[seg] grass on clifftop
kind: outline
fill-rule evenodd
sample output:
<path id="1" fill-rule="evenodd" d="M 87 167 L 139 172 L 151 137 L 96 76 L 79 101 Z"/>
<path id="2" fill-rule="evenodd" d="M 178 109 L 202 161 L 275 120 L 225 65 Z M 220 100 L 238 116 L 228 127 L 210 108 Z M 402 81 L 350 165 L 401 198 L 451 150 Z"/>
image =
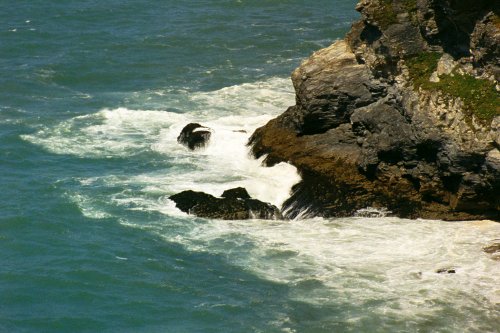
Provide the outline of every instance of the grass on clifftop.
<path id="1" fill-rule="evenodd" d="M 500 116 L 500 93 L 496 91 L 494 83 L 488 80 L 478 79 L 471 75 L 454 73 L 449 75 L 440 75 L 440 82 L 433 82 L 429 81 L 431 74 L 436 70 L 441 54 L 428 52 L 409 58 L 406 62 L 409 70 L 410 76 L 415 88 L 420 88 L 431 91 L 440 91 L 445 95 L 452 98 L 460 98 L 463 102 L 466 113 L 474 116 L 481 121 L 489 122 L 496 116 Z"/>

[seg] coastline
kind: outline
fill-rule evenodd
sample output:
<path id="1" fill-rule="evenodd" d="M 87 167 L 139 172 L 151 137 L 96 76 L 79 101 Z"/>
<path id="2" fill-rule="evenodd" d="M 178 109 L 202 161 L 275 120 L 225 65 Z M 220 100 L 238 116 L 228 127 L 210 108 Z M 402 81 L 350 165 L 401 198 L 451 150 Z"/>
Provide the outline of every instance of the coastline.
<path id="1" fill-rule="evenodd" d="M 439 9 L 448 6 L 425 1 L 408 7 L 377 0 L 360 2 L 356 8 L 362 15 L 345 38 L 324 49 L 317 51 L 293 72 L 292 79 L 296 93 L 296 105 L 290 107 L 282 114 L 254 132 L 249 141 L 254 157 L 266 156 L 265 163 L 270 166 L 280 162 L 288 162 L 297 167 L 302 178 L 283 208 L 292 219 L 305 210 L 311 216 L 340 217 L 353 215 L 355 211 L 368 207 L 384 208 L 401 217 L 452 220 L 500 219 L 500 93 L 494 89 L 498 82 L 495 60 L 487 60 L 486 54 L 499 55 L 495 48 L 500 30 L 494 23 L 496 5 L 482 1 L 467 9 L 456 7 L 454 16 L 439 16 Z M 471 30 L 454 32 L 444 23 L 467 20 Z M 470 90 L 482 95 L 480 105 L 468 101 Z M 464 95 L 455 95 L 446 88 L 453 83 L 455 92 L 464 91 Z M 433 31 L 423 29 L 433 25 L 438 27 Z"/>

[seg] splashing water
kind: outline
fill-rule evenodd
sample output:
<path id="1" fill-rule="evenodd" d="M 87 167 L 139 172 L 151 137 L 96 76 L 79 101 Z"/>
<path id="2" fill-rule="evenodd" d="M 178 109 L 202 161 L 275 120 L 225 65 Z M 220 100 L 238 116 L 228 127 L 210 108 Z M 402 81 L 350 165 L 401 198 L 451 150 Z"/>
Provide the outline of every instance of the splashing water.
<path id="1" fill-rule="evenodd" d="M 491 331 L 500 301 L 499 277 L 500 269 L 498 263 L 482 251 L 482 247 L 500 233 L 500 225 L 489 222 L 471 222 L 449 223 L 438 221 L 415 221 L 386 217 L 388 211 L 370 208 L 359 211 L 354 218 L 338 219 L 298 219 L 291 221 L 226 221 L 197 219 L 180 212 L 168 199 L 169 195 L 186 189 L 201 190 L 218 196 L 227 188 L 244 186 L 253 197 L 279 205 L 288 197 L 291 187 L 301 179 L 293 166 L 283 163 L 270 168 L 261 167 L 261 161 L 250 157 L 246 144 L 250 134 L 294 101 L 289 81 L 275 78 L 267 81 L 235 86 L 215 91 L 173 98 L 169 100 L 187 99 L 192 109 L 187 112 L 169 111 L 168 102 L 164 111 L 133 110 L 124 108 L 105 109 L 93 114 L 72 118 L 22 138 L 55 153 L 75 155 L 80 158 L 101 159 L 141 157 L 144 153 L 148 159 L 168 165 L 146 172 L 136 169 L 123 174 L 106 174 L 78 178 L 79 186 L 68 191 L 68 198 L 77 205 L 85 216 L 95 219 L 105 219 L 117 216 L 123 226 L 154 234 L 168 243 L 179 244 L 191 253 L 205 253 L 221 256 L 229 263 L 264 280 L 289 287 L 288 302 L 298 302 L 314 309 L 322 308 L 331 310 L 316 317 L 319 326 L 340 323 L 354 331 L 365 330 L 374 323 L 380 327 L 404 329 L 436 329 L 445 325 L 447 331 L 461 330 L 465 325 L 471 331 L 482 329 Z M 193 152 L 178 144 L 176 138 L 183 126 L 190 122 L 198 122 L 211 128 L 214 133 L 208 148 Z M 279 313 L 270 325 L 289 332 L 300 332 L 298 314 Z M 122 211 L 159 213 L 163 217 L 149 222 L 118 213 Z M 455 274 L 437 274 L 438 269 L 453 267 Z"/>

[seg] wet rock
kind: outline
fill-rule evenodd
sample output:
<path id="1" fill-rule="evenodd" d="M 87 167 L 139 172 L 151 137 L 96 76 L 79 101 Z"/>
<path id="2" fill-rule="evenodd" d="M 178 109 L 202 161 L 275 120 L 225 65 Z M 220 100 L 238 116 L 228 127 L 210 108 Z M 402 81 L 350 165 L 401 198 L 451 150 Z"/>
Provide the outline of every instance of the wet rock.
<path id="1" fill-rule="evenodd" d="M 170 197 L 171 200 L 175 202 L 177 208 L 184 212 L 201 217 L 208 218 L 231 220 L 258 219 L 281 219 L 281 215 L 278 208 L 270 204 L 251 198 L 245 189 L 241 187 L 224 191 L 223 197 L 219 198 L 213 196 L 202 192 L 198 192 L 190 190 L 181 192 Z"/>
<path id="2" fill-rule="evenodd" d="M 180 134 L 177 138 L 177 141 L 192 150 L 199 148 L 205 147 L 208 143 L 212 134 L 212 130 L 197 123 L 190 123 L 183 128 Z"/>
<path id="3" fill-rule="evenodd" d="M 251 198 L 246 189 L 242 187 L 236 187 L 238 188 L 228 189 L 230 190 L 225 190 L 221 196 L 221 197 L 229 199 L 249 199 Z"/>
<path id="4" fill-rule="evenodd" d="M 456 269 L 452 268 L 441 268 L 437 270 L 436 269 L 436 273 L 441 274 L 452 274 L 456 273 Z"/>
<path id="5" fill-rule="evenodd" d="M 296 103 L 279 116 L 254 132 L 249 141 L 254 157 L 266 156 L 265 163 L 270 166 L 280 162 L 288 162 L 296 166 L 303 180 L 293 188 L 291 196 L 284 204 L 283 210 L 290 219 L 299 215 L 332 217 L 349 216 L 366 207 L 385 207 L 398 217 L 456 220 L 489 219 L 500 221 L 500 113 L 487 121 L 479 121 L 460 97 L 449 97 L 437 89 L 423 89 L 411 78 L 409 64 L 411 57 L 431 54 L 437 63 L 425 77 L 428 81 L 434 71 L 434 82 L 461 73 L 474 75 L 488 72 L 498 61 L 498 2 L 479 0 L 470 4 L 463 1 L 450 2 L 443 0 L 393 1 L 361 0 L 357 7 L 362 19 L 354 24 L 346 39 L 316 52 L 293 72 L 292 77 L 296 95 Z"/>

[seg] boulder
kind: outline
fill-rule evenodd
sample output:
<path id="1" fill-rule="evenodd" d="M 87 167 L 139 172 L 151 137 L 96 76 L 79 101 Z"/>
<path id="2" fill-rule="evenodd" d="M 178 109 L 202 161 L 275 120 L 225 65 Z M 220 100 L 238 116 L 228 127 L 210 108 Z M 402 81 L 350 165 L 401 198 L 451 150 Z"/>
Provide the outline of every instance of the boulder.
<path id="1" fill-rule="evenodd" d="M 212 133 L 212 130 L 197 123 L 190 123 L 184 127 L 181 132 L 177 139 L 178 142 L 186 146 L 190 149 L 193 150 L 204 147 L 208 144 Z"/>
<path id="2" fill-rule="evenodd" d="M 246 190 L 240 187 L 224 191 L 223 196 L 218 198 L 206 193 L 187 190 L 171 196 L 170 199 L 175 202 L 177 208 L 186 213 L 198 216 L 198 217 L 231 220 L 258 219 L 281 219 L 282 217 L 279 210 L 276 206 L 251 198 Z"/>

